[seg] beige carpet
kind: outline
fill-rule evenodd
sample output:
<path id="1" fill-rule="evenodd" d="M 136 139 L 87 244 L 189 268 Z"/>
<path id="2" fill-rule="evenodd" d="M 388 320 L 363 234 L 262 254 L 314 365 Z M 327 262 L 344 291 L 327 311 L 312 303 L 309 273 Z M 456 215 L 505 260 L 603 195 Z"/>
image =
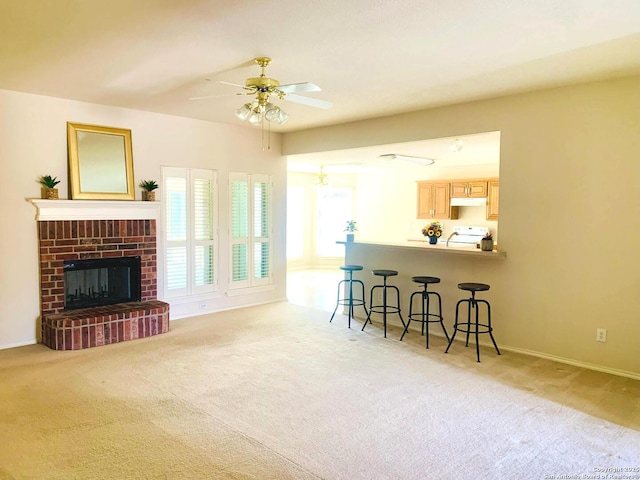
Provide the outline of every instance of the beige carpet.
<path id="1" fill-rule="evenodd" d="M 475 350 L 457 342 L 446 356 L 444 340 L 432 337 L 432 349 L 426 350 L 419 333 L 411 332 L 401 344 L 398 328 L 382 339 L 379 322 L 362 333 L 358 321 L 350 331 L 343 315 L 328 324 L 329 313 L 284 302 L 172 322 L 170 333 L 156 337 L 76 352 L 56 352 L 39 345 L 0 351 L 0 479 L 544 479 L 552 476 L 596 474 L 598 468 L 640 468 L 640 382 L 506 352 L 500 358 L 489 348 L 482 348 L 483 363 L 475 363 Z"/>

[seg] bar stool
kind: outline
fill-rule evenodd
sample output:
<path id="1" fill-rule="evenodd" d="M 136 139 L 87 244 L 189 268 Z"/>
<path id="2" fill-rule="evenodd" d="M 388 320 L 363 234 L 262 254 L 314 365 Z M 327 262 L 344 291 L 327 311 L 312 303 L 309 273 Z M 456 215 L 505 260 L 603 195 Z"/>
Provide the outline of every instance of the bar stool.
<path id="1" fill-rule="evenodd" d="M 363 267 L 359 265 L 343 265 L 338 268 L 348 273 L 348 278 L 340 281 L 338 285 L 338 293 L 336 306 L 330 320 L 330 324 L 335 316 L 337 310 L 340 305 L 348 306 L 348 325 L 350 329 L 351 319 L 354 318 L 354 306 L 362 306 L 364 309 L 366 314 L 368 314 L 364 298 L 365 298 L 365 289 L 363 281 L 353 279 L 353 272 L 363 270 Z M 360 285 L 362 290 L 361 297 L 359 298 L 354 298 L 353 293 L 353 287 L 354 283 Z M 348 297 L 340 297 L 343 291 L 342 287 L 346 282 L 348 285 Z"/>
<path id="2" fill-rule="evenodd" d="M 387 314 L 392 313 L 397 313 L 399 316 L 403 326 L 406 327 L 401 314 L 400 301 L 400 295 L 399 290 L 396 286 L 387 284 L 388 277 L 399 275 L 396 270 L 377 269 L 372 271 L 372 275 L 383 277 L 383 285 L 375 285 L 371 288 L 370 295 L 370 302 L 369 313 L 365 322 L 362 328 L 362 332 L 367 324 L 372 322 L 370 317 L 372 313 L 380 313 L 383 315 L 384 335 L 386 339 L 387 325 Z M 378 289 L 382 289 L 382 304 L 378 305 L 374 305 L 373 301 L 375 291 Z M 387 293 L 390 289 L 396 292 L 396 305 L 389 305 L 387 301 L 388 300 Z"/>
<path id="3" fill-rule="evenodd" d="M 501 355 L 492 333 L 490 303 L 485 300 L 475 298 L 475 292 L 490 290 L 490 285 L 481 283 L 459 283 L 458 288 L 465 291 L 471 292 L 471 297 L 467 299 L 462 299 L 457 302 L 456 307 L 456 313 L 453 334 L 445 351 L 447 353 L 454 340 L 456 333 L 459 331 L 467 333 L 465 346 L 468 347 L 470 333 L 474 333 L 476 345 L 477 361 L 480 362 L 480 354 L 478 338 L 479 334 L 489 334 L 498 355 Z M 459 308 L 462 303 L 467 303 L 468 309 L 467 322 L 460 322 L 458 316 Z M 487 323 L 479 323 L 479 304 L 486 304 L 487 310 Z M 475 308 L 475 323 L 471 322 L 471 310 Z"/>
<path id="4" fill-rule="evenodd" d="M 448 342 L 450 339 L 443 322 L 441 300 L 441 296 L 436 291 L 428 291 L 428 285 L 440 283 L 441 279 L 437 277 L 425 276 L 415 276 L 411 278 L 413 282 L 423 285 L 423 289 L 412 293 L 410 300 L 410 305 L 408 319 L 406 326 L 400 338 L 400 342 L 408 331 L 412 320 L 422 323 L 422 335 L 426 335 L 426 348 L 429 349 L 429 323 L 440 323 Z M 430 305 L 430 296 L 437 297 L 438 313 L 431 313 Z M 413 308 L 414 297 L 421 296 L 420 311 L 414 313 Z"/>

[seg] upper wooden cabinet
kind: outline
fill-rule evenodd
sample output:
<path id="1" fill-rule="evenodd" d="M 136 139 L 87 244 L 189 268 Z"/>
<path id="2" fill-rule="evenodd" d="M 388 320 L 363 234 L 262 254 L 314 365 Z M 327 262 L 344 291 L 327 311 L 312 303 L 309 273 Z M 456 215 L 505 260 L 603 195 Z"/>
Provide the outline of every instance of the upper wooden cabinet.
<path id="1" fill-rule="evenodd" d="M 487 197 L 488 180 L 484 179 L 478 180 L 467 180 L 451 181 L 451 197 L 459 198 L 463 198 L 467 197 L 472 198 L 483 198 Z"/>
<path id="2" fill-rule="evenodd" d="M 487 201 L 486 210 L 486 216 L 487 220 L 498 220 L 499 208 L 499 180 L 489 180 L 488 183 Z"/>
<path id="3" fill-rule="evenodd" d="M 432 182 L 418 182 L 417 219 L 458 219 L 458 208 L 450 206 L 450 183 Z"/>

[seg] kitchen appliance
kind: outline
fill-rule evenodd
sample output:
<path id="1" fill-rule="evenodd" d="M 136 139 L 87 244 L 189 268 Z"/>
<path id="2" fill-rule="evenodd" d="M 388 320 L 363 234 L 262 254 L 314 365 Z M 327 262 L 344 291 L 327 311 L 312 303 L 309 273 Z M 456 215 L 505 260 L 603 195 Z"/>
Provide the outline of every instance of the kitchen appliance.
<path id="1" fill-rule="evenodd" d="M 489 228 L 484 226 L 454 226 L 452 232 L 445 236 L 440 237 L 439 243 L 451 246 L 461 247 L 466 246 L 475 247 L 475 245 L 480 243 L 481 239 L 489 232 Z"/>
<path id="2" fill-rule="evenodd" d="M 452 206 L 486 206 L 487 199 L 483 197 L 479 198 L 473 197 L 452 197 L 450 201 Z"/>

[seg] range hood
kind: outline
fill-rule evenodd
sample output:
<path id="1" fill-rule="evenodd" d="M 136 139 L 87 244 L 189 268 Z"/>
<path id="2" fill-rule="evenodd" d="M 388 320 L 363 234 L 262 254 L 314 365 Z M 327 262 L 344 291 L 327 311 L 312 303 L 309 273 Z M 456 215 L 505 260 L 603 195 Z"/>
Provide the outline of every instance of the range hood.
<path id="1" fill-rule="evenodd" d="M 456 198 L 451 198 L 451 206 L 485 206 L 487 198 L 476 198 L 458 197 Z"/>

